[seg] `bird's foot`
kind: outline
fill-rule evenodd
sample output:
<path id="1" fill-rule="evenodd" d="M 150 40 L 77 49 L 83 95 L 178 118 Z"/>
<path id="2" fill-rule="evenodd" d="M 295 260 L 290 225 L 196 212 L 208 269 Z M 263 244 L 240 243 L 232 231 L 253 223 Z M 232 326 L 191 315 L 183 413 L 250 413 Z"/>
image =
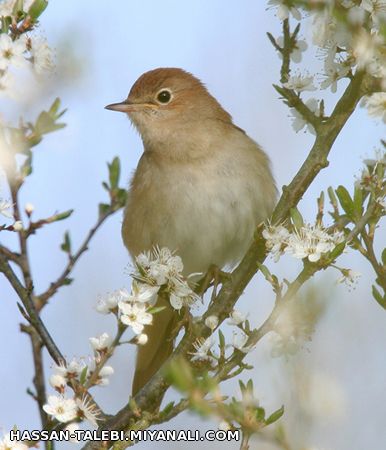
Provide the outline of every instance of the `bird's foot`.
<path id="1" fill-rule="evenodd" d="M 219 285 L 230 278 L 230 274 L 221 270 L 218 266 L 212 264 L 209 268 L 204 277 L 200 281 L 197 288 L 196 292 L 199 296 L 203 297 L 206 291 L 212 286 L 213 286 L 211 297 L 211 303 L 217 295 L 217 289 Z"/>

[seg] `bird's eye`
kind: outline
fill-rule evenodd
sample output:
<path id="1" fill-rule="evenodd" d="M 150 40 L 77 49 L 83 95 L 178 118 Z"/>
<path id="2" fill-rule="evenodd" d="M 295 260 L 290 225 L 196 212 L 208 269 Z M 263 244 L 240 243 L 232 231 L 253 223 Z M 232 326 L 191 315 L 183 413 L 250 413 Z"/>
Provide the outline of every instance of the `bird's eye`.
<path id="1" fill-rule="evenodd" d="M 170 91 L 166 90 L 162 90 L 158 93 L 157 97 L 157 101 L 161 103 L 166 104 L 171 100 L 171 95 Z"/>

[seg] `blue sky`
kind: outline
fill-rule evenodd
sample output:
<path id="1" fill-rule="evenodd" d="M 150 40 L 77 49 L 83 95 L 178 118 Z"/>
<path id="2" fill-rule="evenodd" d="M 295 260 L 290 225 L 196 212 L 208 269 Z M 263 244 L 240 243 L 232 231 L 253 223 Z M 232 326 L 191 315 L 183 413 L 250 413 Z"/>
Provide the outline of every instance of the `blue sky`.
<path id="1" fill-rule="evenodd" d="M 293 132 L 287 109 L 271 85 L 278 81 L 280 62 L 265 34 L 268 30 L 278 36 L 280 26 L 272 11 L 266 11 L 265 2 L 228 0 L 162 1 L 139 0 L 106 2 L 68 0 L 64 2 L 52 2 L 42 17 L 41 30 L 56 49 L 59 69 L 35 104 L 18 104 L 2 101 L 2 116 L 16 117 L 21 113 L 31 117 L 59 95 L 68 111 L 64 117 L 68 127 L 49 136 L 35 150 L 35 171 L 21 191 L 22 204 L 31 201 L 36 207 L 36 217 L 45 217 L 56 211 L 76 208 L 70 220 L 46 228 L 30 240 L 31 259 L 38 292 L 44 289 L 60 272 L 66 260 L 59 248 L 64 231 L 69 228 L 75 248 L 96 220 L 97 203 L 107 199 L 100 183 L 107 176 L 106 163 L 118 154 L 121 158 L 123 184 L 127 183 L 142 151 L 141 141 L 125 116 L 104 110 L 104 105 L 124 99 L 133 83 L 144 71 L 161 66 L 182 67 L 202 79 L 210 91 L 233 116 L 235 123 L 261 144 L 271 158 L 278 187 L 289 182 L 303 161 L 313 142 L 312 135 Z M 353 254 L 344 256 L 344 263 L 363 274 L 356 291 L 333 285 L 336 273 L 322 275 L 318 279 L 332 304 L 319 326 L 313 340 L 298 358 L 311 371 L 328 374 L 343 391 L 345 406 L 342 418 L 316 421 L 307 433 L 307 443 L 327 449 L 358 450 L 375 447 L 386 438 L 383 424 L 385 396 L 385 365 L 378 346 L 386 337 L 384 313 L 371 297 L 370 286 L 374 276 L 365 263 Z M 75 282 L 69 287 L 63 288 L 44 310 L 43 319 L 68 358 L 90 354 L 88 337 L 113 329 L 113 320 L 96 315 L 93 307 L 99 294 L 130 284 L 125 269 L 129 260 L 120 238 L 121 213 L 117 213 L 100 231 L 74 272 Z M 16 423 L 20 428 L 39 428 L 37 409 L 24 390 L 31 385 L 32 366 L 28 339 L 19 332 L 20 317 L 13 292 L 0 277 L 1 356 L 0 373 L 0 428 L 7 430 Z M 352 117 L 334 145 L 329 166 L 312 185 L 300 205 L 305 217 L 312 222 L 316 209 L 316 196 L 330 185 L 352 185 L 355 176 L 360 174 L 362 158 L 371 155 L 384 131 L 381 124 L 369 120 L 365 111 L 360 109 Z M 270 360 L 270 340 L 266 340 L 251 358 L 259 368 L 253 375 L 262 404 L 270 409 L 280 406 L 283 399 L 288 399 L 288 406 L 296 403 L 295 387 L 286 377 L 294 365 L 290 362 Z M 118 408 L 129 391 L 134 358 L 134 350 L 120 349 L 113 362 L 116 373 L 113 377 L 111 388 L 99 389 L 97 397 L 110 413 Z M 240 309 L 250 312 L 251 318 L 259 324 L 268 312 L 272 301 L 271 291 L 259 277 L 247 290 L 241 301 Z M 165 428 L 210 427 L 193 416 L 182 415 Z M 282 265 L 268 264 L 281 275 L 291 277 L 299 266 L 286 259 Z M 307 56 L 305 68 L 311 72 L 321 64 Z M 300 425 L 293 409 L 289 406 L 287 423 Z M 324 91 L 327 106 L 332 105 L 338 97 Z M 138 448 L 158 448 L 161 444 L 147 443 Z M 231 383 L 226 388 L 232 395 L 236 386 Z M 181 448 L 181 444 L 168 444 L 165 448 Z M 310 43 L 309 30 L 304 29 L 303 34 Z M 47 375 L 51 363 L 46 357 Z M 188 442 L 184 448 L 198 447 Z M 220 442 L 210 448 L 224 447 Z M 229 444 L 228 448 L 238 448 L 236 444 Z"/>

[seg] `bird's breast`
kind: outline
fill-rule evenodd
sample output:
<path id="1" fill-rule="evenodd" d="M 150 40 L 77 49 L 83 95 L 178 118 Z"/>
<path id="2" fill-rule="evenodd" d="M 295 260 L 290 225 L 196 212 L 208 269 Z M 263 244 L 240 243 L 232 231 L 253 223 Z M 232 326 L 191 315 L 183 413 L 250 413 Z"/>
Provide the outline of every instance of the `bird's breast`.
<path id="1" fill-rule="evenodd" d="M 246 170 L 237 164 L 237 160 L 221 157 L 180 164 L 157 164 L 143 157 L 133 178 L 124 215 L 122 234 L 125 244 L 133 256 L 154 246 L 167 247 L 180 255 L 184 263 L 186 273 L 203 272 L 213 263 L 220 267 L 238 260 L 243 254 L 251 241 L 254 230 L 259 221 L 259 208 L 263 202 L 261 181 L 254 170 Z"/>

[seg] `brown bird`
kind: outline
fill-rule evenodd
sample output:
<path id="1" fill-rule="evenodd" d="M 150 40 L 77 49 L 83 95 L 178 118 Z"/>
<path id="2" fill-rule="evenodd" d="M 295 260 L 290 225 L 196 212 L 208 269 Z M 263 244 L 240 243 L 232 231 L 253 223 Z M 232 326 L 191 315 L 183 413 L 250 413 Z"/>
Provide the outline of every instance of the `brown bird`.
<path id="1" fill-rule="evenodd" d="M 269 217 L 276 201 L 276 189 L 267 155 L 244 131 L 233 124 L 231 117 L 198 79 L 191 74 L 179 68 L 159 68 L 143 74 L 132 87 L 126 101 L 105 106 L 109 109 L 126 113 L 141 135 L 144 150 L 130 184 L 122 229 L 123 240 L 132 257 L 157 245 L 175 251 L 182 258 L 185 274 L 200 272 L 205 273 L 212 263 L 221 268 L 239 261 L 251 243 L 256 226 Z M 133 396 L 141 389 L 165 361 L 173 350 L 173 343 L 170 337 L 174 324 L 175 313 L 170 306 L 154 316 L 153 324 L 145 330 L 149 340 L 146 345 L 139 347 L 133 384 Z"/>

